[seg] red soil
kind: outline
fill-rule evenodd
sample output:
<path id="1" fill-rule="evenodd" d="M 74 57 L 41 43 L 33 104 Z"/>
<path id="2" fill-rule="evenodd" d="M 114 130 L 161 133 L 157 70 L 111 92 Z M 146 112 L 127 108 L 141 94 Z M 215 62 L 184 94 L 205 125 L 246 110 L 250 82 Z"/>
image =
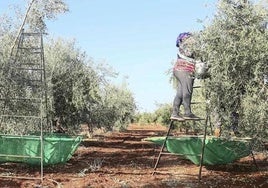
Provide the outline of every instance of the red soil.
<path id="1" fill-rule="evenodd" d="M 52 187 L 63 188 L 78 188 L 101 187 L 122 187 L 126 188 L 135 187 L 151 188 L 162 187 L 264 187 L 268 187 L 268 171 L 267 150 L 257 154 L 255 156 L 259 169 L 257 170 L 250 156 L 231 164 L 209 167 L 203 167 L 201 183 L 198 179 L 199 166 L 194 165 L 188 160 L 172 155 L 164 155 L 161 159 L 157 169 L 157 173 L 152 175 L 153 170 L 159 150 L 154 144 L 142 141 L 143 138 L 152 136 L 165 135 L 166 127 L 158 126 L 141 126 L 133 125 L 123 132 L 114 132 L 94 136 L 94 139 L 88 139 L 83 141 L 71 159 L 66 164 L 44 167 L 44 179 L 42 187 L 39 180 L 16 179 L 0 178 L 0 187 L 16 188 L 20 187 L 27 188 L 41 187 L 48 188 Z M 32 167 L 22 164 L 15 164 L 9 163 L 0 165 L 0 174 L 22 176 L 39 176 L 40 170 L 38 167 Z"/>

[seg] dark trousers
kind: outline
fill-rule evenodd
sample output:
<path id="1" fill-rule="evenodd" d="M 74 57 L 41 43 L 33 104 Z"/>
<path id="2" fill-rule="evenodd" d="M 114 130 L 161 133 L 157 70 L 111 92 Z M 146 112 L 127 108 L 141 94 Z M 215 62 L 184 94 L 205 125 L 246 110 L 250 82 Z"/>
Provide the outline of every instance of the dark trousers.
<path id="1" fill-rule="evenodd" d="M 191 74 L 190 72 L 174 70 L 174 75 L 178 81 L 177 92 L 173 102 L 173 111 L 172 115 L 178 115 L 180 111 L 180 106 L 183 105 L 184 109 L 184 114 L 187 115 L 192 113 L 191 110 L 191 100 L 192 96 L 194 79 Z"/>

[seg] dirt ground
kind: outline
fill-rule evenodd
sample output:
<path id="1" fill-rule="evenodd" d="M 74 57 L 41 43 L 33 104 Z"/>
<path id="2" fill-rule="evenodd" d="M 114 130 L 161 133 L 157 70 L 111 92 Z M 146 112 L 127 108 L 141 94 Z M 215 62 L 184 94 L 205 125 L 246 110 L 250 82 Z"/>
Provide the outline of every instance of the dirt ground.
<path id="1" fill-rule="evenodd" d="M 173 155 L 165 155 L 161 158 L 156 174 L 152 175 L 153 170 L 159 151 L 159 147 L 155 146 L 154 144 L 142 141 L 143 138 L 154 136 L 165 135 L 165 128 L 160 126 L 143 126 L 131 125 L 126 132 L 116 132 L 96 135 L 91 139 L 85 139 L 81 144 L 71 159 L 65 164 L 50 166 L 44 168 L 44 180 L 42 186 L 39 180 L 12 179 L 4 178 L 0 178 L 0 187 L 16 188 L 20 187 L 27 188 L 41 187 L 46 188 L 81 188 L 100 187 L 127 188 L 138 187 L 147 188 L 170 187 L 184 187 L 190 188 L 198 187 L 202 188 L 223 187 L 241 187 L 245 188 L 260 187 L 264 188 L 268 187 L 268 168 L 267 151 L 255 154 L 258 170 L 255 166 L 251 157 L 246 157 L 232 164 L 207 167 L 202 167 L 202 179 L 198 183 L 199 166 L 192 164 L 189 160 Z M 33 176 L 38 177 L 40 172 L 39 167 L 32 167 L 22 164 L 5 163 L 0 165 L 0 173 L 6 172 L 10 175 L 25 176 Z"/>

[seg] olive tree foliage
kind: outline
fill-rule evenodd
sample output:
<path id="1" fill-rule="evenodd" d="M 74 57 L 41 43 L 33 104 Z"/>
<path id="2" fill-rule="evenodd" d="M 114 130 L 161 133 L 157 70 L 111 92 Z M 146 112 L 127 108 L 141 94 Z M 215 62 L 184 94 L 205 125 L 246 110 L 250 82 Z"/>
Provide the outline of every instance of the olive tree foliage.
<path id="1" fill-rule="evenodd" d="M 170 117 L 172 110 L 172 106 L 169 104 L 158 104 L 158 108 L 157 109 L 154 113 L 155 115 L 155 119 L 153 120 L 157 123 L 164 125 L 168 125 L 170 122 Z"/>
<path id="2" fill-rule="evenodd" d="M 170 117 L 172 109 L 172 106 L 169 104 L 157 104 L 158 108 L 153 112 L 144 112 L 138 113 L 135 115 L 134 122 L 140 124 L 160 124 L 165 126 L 169 125 L 170 121 Z"/>
<path id="3" fill-rule="evenodd" d="M 102 93 L 101 94 L 101 101 L 98 112 L 96 115 L 97 125 L 105 125 L 106 129 L 111 130 L 112 128 L 117 130 L 121 130 L 124 129 L 132 122 L 133 118 L 136 108 L 135 101 L 133 95 L 130 90 L 127 89 L 127 87 L 126 83 L 121 83 L 123 84 L 119 86 L 112 84 L 107 85 L 101 89 Z"/>
<path id="4" fill-rule="evenodd" d="M 205 81 L 205 87 L 208 94 L 207 99 L 209 103 L 210 112 L 212 116 L 219 115 L 220 118 L 215 120 L 221 122 L 224 128 L 229 129 L 231 122 L 230 116 L 231 112 L 239 112 L 239 129 L 244 135 L 259 138 L 267 138 L 268 135 L 267 128 L 268 121 L 267 84 L 265 84 L 264 75 L 268 74 L 268 45 L 267 41 L 268 37 L 268 31 L 264 28 L 265 23 L 268 19 L 267 1 L 262 4 L 257 4 L 244 0 L 220 0 L 217 5 L 217 13 L 209 25 L 205 27 L 203 31 L 199 33 L 199 49 L 197 50 L 200 57 L 202 56 L 203 60 L 209 62 L 210 66 L 209 72 L 211 77 Z"/>
<path id="5" fill-rule="evenodd" d="M 106 64 L 98 63 L 94 63 L 93 59 L 89 58 L 86 53 L 77 48 L 75 42 L 62 39 L 52 39 L 47 37 L 44 41 L 44 51 L 46 68 L 47 94 L 48 100 L 47 111 L 50 120 L 60 119 L 60 124 L 69 130 L 75 130 L 80 123 L 85 123 L 109 128 L 123 126 L 132 119 L 132 116 L 135 106 L 132 94 L 126 87 L 121 87 L 113 86 L 109 79 L 118 75 Z M 62 13 L 68 10 L 67 6 L 60 0 L 40 1 L 34 0 L 29 1 L 31 8 L 28 8 L 25 19 L 20 19 L 22 14 L 14 17 L 3 15 L 0 24 L 0 64 L 1 72 L 0 76 L 1 96 L 5 96 L 10 92 L 2 87 L 11 83 L 5 71 L 10 72 L 12 54 L 9 53 L 12 46 L 17 50 L 14 42 L 18 36 L 18 30 L 24 28 L 26 32 L 46 32 L 45 19 L 54 19 L 58 13 Z M 1 102 L 1 110 L 7 107 Z M 23 24 L 17 22 L 17 20 L 23 20 Z"/>
<path id="6" fill-rule="evenodd" d="M 65 0 L 27 0 L 29 9 L 29 11 L 25 20 L 25 26 L 27 26 L 25 29 L 36 32 L 45 32 L 47 31 L 46 20 L 55 20 L 57 17 L 57 15 L 67 12 L 69 9 L 67 5 L 64 1 Z"/>
<path id="7" fill-rule="evenodd" d="M 44 23 L 45 18 L 48 19 L 56 18 L 57 14 L 65 12 L 67 9 L 52 3 L 54 1 L 42 1 L 44 5 L 41 5 L 41 1 L 34 0 L 30 1 L 26 8 L 26 12 L 22 11 L 17 5 L 10 6 L 10 11 L 1 15 L 0 30 L 0 41 L 1 39 L 0 48 L 0 95 L 1 101 L 0 105 L 1 109 L 1 129 L 7 133 L 14 133 L 18 132 L 18 128 L 19 126 L 19 134 L 23 134 L 27 132 L 26 127 L 30 129 L 41 125 L 36 118 L 23 118 L 23 116 L 34 116 L 38 115 L 39 107 L 36 102 L 30 103 L 25 100 L 17 100 L 17 98 L 39 98 L 36 91 L 39 89 L 33 87 L 33 82 L 29 81 L 31 73 L 31 71 L 19 70 L 18 67 L 25 62 L 31 62 L 31 58 L 27 60 L 29 53 L 25 51 L 23 52 L 18 50 L 20 35 L 24 29 L 25 32 L 45 32 L 46 27 L 38 28 L 35 23 L 30 21 L 32 18 L 37 17 L 37 11 L 34 11 L 35 7 L 48 6 L 49 8 L 39 11 L 39 21 Z M 33 79 L 39 80 L 36 73 Z M 47 15 L 43 17 L 40 17 L 42 13 L 44 15 Z M 10 114 L 15 117 L 10 118 Z M 28 41 L 23 44 L 25 46 Z"/>
<path id="8" fill-rule="evenodd" d="M 146 124 L 150 124 L 155 123 L 156 117 L 155 112 L 138 112 L 140 113 L 136 113 L 134 119 L 134 123 L 137 123 L 141 125 Z"/>
<path id="9" fill-rule="evenodd" d="M 47 73 L 50 102 L 51 115 L 55 118 L 59 118 L 63 126 L 69 127 L 67 129 L 76 129 L 79 124 L 86 123 L 93 126 L 107 128 L 105 129 L 120 128 L 126 126 L 131 120 L 135 110 L 135 102 L 131 93 L 127 87 L 122 87 L 114 86 L 109 80 L 110 77 L 115 77 L 117 74 L 111 71 L 111 68 L 104 68 L 110 66 L 98 64 L 97 66 L 92 59 L 88 58 L 86 54 L 79 49 L 75 47 L 75 42 L 59 39 L 57 40 L 51 40 L 48 44 L 45 50 L 46 54 Z"/>
<path id="10" fill-rule="evenodd" d="M 11 25 L 12 23 L 9 18 L 5 15 L 1 15 L 0 18 L 1 19 L 0 26 L 0 41 L 1 39 L 0 48 L 0 62 L 1 69 L 0 69 L 2 74 L 1 75 L 5 72 L 4 68 L 8 62 L 9 56 L 9 50 L 8 46 L 11 46 L 12 40 L 12 29 Z M 4 85 L 3 81 L 6 80 L 2 77 L 1 76 L 2 84 Z M 2 91 L 3 93 L 3 90 Z"/>
<path id="11" fill-rule="evenodd" d="M 97 105 L 99 98 L 99 87 L 100 83 L 99 78 L 95 70 L 91 66 L 94 62 L 87 58 L 85 53 L 80 52 L 80 50 L 75 47 L 75 41 L 68 41 L 61 39 L 52 40 L 52 39 L 47 42 L 45 49 L 45 56 L 47 71 L 48 93 L 50 105 L 49 109 L 51 110 L 52 119 L 59 118 L 62 124 L 71 127 L 71 125 L 75 125 L 79 122 L 83 121 L 86 122 L 90 122 L 91 111 L 94 111 L 94 107 Z"/>
<path id="12" fill-rule="evenodd" d="M 17 51 L 13 48 L 17 48 L 19 35 L 23 29 L 27 32 L 45 32 L 47 28 L 46 29 L 45 19 L 50 20 L 56 18 L 58 14 L 68 11 L 67 5 L 61 0 L 36 0 L 26 1 L 24 2 L 28 2 L 27 7 L 26 13 L 14 4 L 9 8 L 16 14 L 11 14 L 12 11 L 0 15 L 1 22 L 0 23 L 0 39 L 1 41 L 0 46 L 1 64 L 2 76 L 6 74 L 10 68 L 15 55 Z M 3 77 L 2 80 L 6 80 Z"/>

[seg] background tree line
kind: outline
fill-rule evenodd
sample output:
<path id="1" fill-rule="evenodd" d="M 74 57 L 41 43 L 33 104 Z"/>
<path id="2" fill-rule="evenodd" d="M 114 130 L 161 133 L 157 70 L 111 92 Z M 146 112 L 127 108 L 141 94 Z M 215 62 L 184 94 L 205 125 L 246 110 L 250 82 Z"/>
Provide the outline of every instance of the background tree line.
<path id="1" fill-rule="evenodd" d="M 107 64 L 94 62 L 92 58 L 88 57 L 86 53 L 77 47 L 75 42 L 60 38 L 54 39 L 44 34 L 44 57 L 46 66 L 47 96 L 47 112 L 50 122 L 57 120 L 62 126 L 70 131 L 76 130 L 81 123 L 88 123 L 90 126 L 101 127 L 108 129 L 118 128 L 118 129 L 126 127 L 132 120 L 136 107 L 132 92 L 127 87 L 127 83 L 124 82 L 120 85 L 116 85 L 111 82 L 111 79 L 116 77 L 117 73 Z M 12 93 L 17 93 L 13 95 L 19 96 L 18 92 L 25 93 L 25 88 L 21 88 L 16 90 L 9 90 L 4 86 L 11 85 L 10 80 L 15 81 L 7 74 L 12 68 L 12 61 L 13 55 L 11 49 L 14 48 L 14 53 L 18 50 L 16 44 L 16 40 L 18 36 L 18 31 L 23 28 L 26 32 L 34 32 L 43 33 L 47 32 L 46 20 L 56 19 L 57 15 L 68 11 L 68 8 L 64 1 L 44 0 L 39 1 L 33 0 L 29 2 L 29 5 L 25 16 L 20 9 L 13 8 L 14 12 L 18 12 L 15 16 L 5 15 L 1 15 L 0 32 L 0 64 L 1 72 L 0 76 L 1 94 L 1 98 L 5 98 Z M 29 106 L 22 105 L 16 107 L 23 111 L 27 111 Z M 1 101 L 1 111 L 6 110 L 6 105 Z M 20 130 L 12 130 L 2 125 L 1 130 L 8 129 L 8 131 L 22 131 Z M 27 59 L 23 57 L 25 62 L 33 59 Z M 36 126 L 32 125 L 31 129 L 34 130 Z"/>
<path id="2" fill-rule="evenodd" d="M 224 130 L 229 130 L 231 122 L 229 115 L 233 112 L 239 112 L 239 129 L 243 135 L 266 140 L 268 135 L 267 128 L 268 121 L 267 104 L 267 59 L 267 22 L 268 18 L 267 1 L 262 1 L 255 3 L 245 0 L 218 0 L 217 5 L 217 11 L 209 23 L 205 23 L 202 31 L 193 31 L 197 43 L 195 47 L 197 58 L 208 63 L 210 68 L 209 73 L 210 77 L 204 80 L 195 80 L 204 88 L 195 92 L 193 98 L 199 101 L 205 101 L 205 106 L 197 105 L 193 106 L 195 112 L 202 117 L 206 117 L 208 112 L 213 127 L 220 121 Z M 161 104 L 156 111 L 149 113 L 136 113 L 135 101 L 125 82 L 118 86 L 111 83 L 110 79 L 118 75 L 108 65 L 96 63 L 84 52 L 76 46 L 75 41 L 68 41 L 64 39 L 55 39 L 47 37 L 45 41 L 45 55 L 47 72 L 49 112 L 52 118 L 59 117 L 68 128 L 74 128 L 82 122 L 86 122 L 101 127 L 111 128 L 126 126 L 132 121 L 140 123 L 155 123 L 168 124 L 171 110 L 171 104 Z M 46 31 L 45 20 L 56 18 L 58 14 L 67 12 L 68 8 L 64 1 L 42 0 L 34 4 L 25 23 L 27 29 L 33 31 Z M 4 75 L 4 68 L 8 68 L 8 61 L 11 47 L 20 24 L 21 13 L 15 16 L 2 15 L 0 26 L 0 45 L 1 85 L 9 84 Z M 216 113 L 219 118 L 214 119 Z M 6 91 L 1 90 L 1 95 Z M 202 129 L 202 124 L 197 126 Z"/>

